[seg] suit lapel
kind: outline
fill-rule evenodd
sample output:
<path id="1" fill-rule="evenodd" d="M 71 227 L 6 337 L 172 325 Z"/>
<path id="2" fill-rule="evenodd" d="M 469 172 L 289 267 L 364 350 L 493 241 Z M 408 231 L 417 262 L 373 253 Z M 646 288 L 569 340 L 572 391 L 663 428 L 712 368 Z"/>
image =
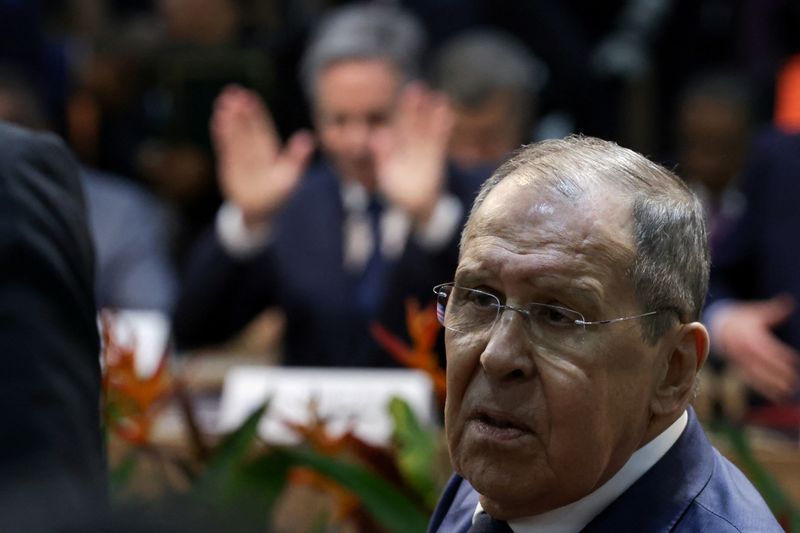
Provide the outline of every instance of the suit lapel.
<path id="1" fill-rule="evenodd" d="M 589 533 L 628 531 L 670 531 L 680 519 L 690 504 L 707 484 L 712 474 L 714 462 L 713 449 L 705 436 L 693 410 L 689 408 L 689 420 L 686 429 L 672 448 L 643 476 L 585 527 L 583 531 Z"/>
<path id="2" fill-rule="evenodd" d="M 469 483 L 458 475 L 454 475 L 448 483 L 433 515 L 428 529 L 428 533 L 440 532 L 445 533 L 466 533 L 472 524 L 472 517 L 478 502 L 478 494 Z"/>

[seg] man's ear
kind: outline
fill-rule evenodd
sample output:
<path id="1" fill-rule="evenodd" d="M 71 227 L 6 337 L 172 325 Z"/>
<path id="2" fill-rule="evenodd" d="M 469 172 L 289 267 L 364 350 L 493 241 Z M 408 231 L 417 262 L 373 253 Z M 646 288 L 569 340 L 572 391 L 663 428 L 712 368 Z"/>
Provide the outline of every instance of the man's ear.
<path id="1" fill-rule="evenodd" d="M 709 336 L 705 327 L 700 322 L 694 322 L 687 324 L 683 324 L 672 339 L 667 355 L 666 368 L 661 376 L 651 403 L 651 409 L 654 414 L 660 415 L 682 412 L 693 398 L 698 373 L 706 360 L 709 350 Z"/>

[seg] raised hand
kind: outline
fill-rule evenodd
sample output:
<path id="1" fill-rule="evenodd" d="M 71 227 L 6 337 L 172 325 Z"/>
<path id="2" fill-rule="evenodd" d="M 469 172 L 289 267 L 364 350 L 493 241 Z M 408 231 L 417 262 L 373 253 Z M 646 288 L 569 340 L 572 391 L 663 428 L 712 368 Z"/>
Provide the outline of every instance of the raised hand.
<path id="1" fill-rule="evenodd" d="M 776 338 L 772 329 L 786 320 L 794 310 L 795 305 L 791 297 L 779 296 L 768 300 L 753 302 L 740 302 L 728 304 L 714 320 L 715 343 L 724 356 L 740 371 L 743 378 L 752 388 L 772 401 L 777 402 L 788 400 L 798 387 L 798 365 L 800 361 L 800 354 Z"/>
<path id="2" fill-rule="evenodd" d="M 298 184 L 314 148 L 314 140 L 309 131 L 298 131 L 291 136 L 286 145 L 282 145 L 269 111 L 255 92 L 238 86 L 227 86 L 216 99 L 210 125 L 211 136 L 217 156 L 218 178 L 224 198 L 242 210 L 246 224 L 251 225 L 267 220 L 280 208 Z"/>
<path id="3" fill-rule="evenodd" d="M 375 154 L 378 188 L 391 204 L 398 206 L 409 214 L 416 223 L 424 223 L 432 213 L 440 196 L 445 177 L 445 168 L 448 144 L 453 122 L 452 113 L 444 96 L 434 92 L 419 83 L 414 83 L 405 89 L 401 96 L 397 111 L 391 127 L 375 136 L 373 149 Z"/>

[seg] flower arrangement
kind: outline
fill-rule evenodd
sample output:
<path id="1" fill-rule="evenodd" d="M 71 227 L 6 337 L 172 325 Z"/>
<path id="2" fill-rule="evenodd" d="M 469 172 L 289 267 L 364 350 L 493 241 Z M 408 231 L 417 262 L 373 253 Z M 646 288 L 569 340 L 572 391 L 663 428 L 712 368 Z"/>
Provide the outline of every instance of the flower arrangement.
<path id="1" fill-rule="evenodd" d="M 334 438 L 313 401 L 309 404 L 310 422 L 303 424 L 284 422 L 303 438 L 301 445 L 290 447 L 268 446 L 258 438 L 258 423 L 269 405 L 261 405 L 238 429 L 218 442 L 209 442 L 198 429 L 185 386 L 169 374 L 165 358 L 152 376 L 143 379 L 135 373 L 134 360 L 135 345 L 122 345 L 113 333 L 114 316 L 105 313 L 102 318 L 104 345 L 104 380 L 106 425 L 109 435 L 128 443 L 128 449 L 112 471 L 112 489 L 130 500 L 133 472 L 148 460 L 173 471 L 167 490 L 157 491 L 161 504 L 178 508 L 192 516 L 215 516 L 228 532 L 235 523 L 235 531 L 264 531 L 280 512 L 281 500 L 293 491 L 306 490 L 324 495 L 328 504 L 317 508 L 306 506 L 302 511 L 313 514 L 311 527 L 288 527 L 290 531 L 339 531 L 409 533 L 425 531 L 427 521 L 450 469 L 440 429 L 421 426 L 408 404 L 396 397 L 387 405 L 394 427 L 391 446 L 379 447 L 365 442 L 349 430 Z M 443 405 L 445 393 L 444 373 L 434 348 L 440 329 L 433 306 L 422 307 L 415 301 L 406 302 L 406 318 L 410 344 L 377 323 L 372 326 L 373 337 L 402 365 L 422 370 L 431 377 L 438 398 Z M 786 531 L 800 531 L 800 513 L 754 454 L 743 428 L 724 423 L 710 423 L 707 428 L 730 446 L 729 453 L 752 480 Z M 192 438 L 193 458 L 189 459 L 153 445 L 150 439 L 155 419 L 172 399 L 179 403 Z M 773 422 L 776 415 L 761 415 Z M 781 414 L 780 421 L 785 423 L 788 415 Z"/>
<path id="2" fill-rule="evenodd" d="M 327 505 L 305 511 L 316 515 L 313 521 L 317 530 L 382 531 L 393 533 L 423 532 L 450 468 L 439 429 L 423 427 L 408 404 L 396 397 L 387 405 L 394 429 L 390 447 L 378 447 L 366 442 L 349 430 L 333 438 L 325 420 L 319 416 L 314 401 L 308 406 L 311 416 L 308 424 L 285 423 L 303 439 L 301 445 L 289 447 L 268 446 L 258 438 L 257 426 L 268 405 L 262 405 L 235 431 L 216 443 L 197 429 L 196 417 L 184 385 L 169 373 L 165 357 L 153 375 L 144 379 L 136 374 L 134 363 L 135 343 L 123 344 L 114 334 L 114 316 L 106 312 L 102 318 L 104 345 L 104 408 L 108 438 L 122 442 L 123 451 L 113 463 L 112 486 L 116 501 L 124 505 L 146 502 L 148 506 L 160 505 L 217 517 L 228 517 L 244 531 L 264 531 L 280 512 L 281 503 L 288 493 L 309 490 L 325 496 Z M 432 307 L 423 308 L 411 301 L 407 306 L 407 319 L 412 342 L 409 346 L 378 325 L 373 328 L 379 341 L 400 361 L 430 374 L 443 400 L 444 377 L 433 349 L 439 327 Z M 177 401 L 192 440 L 192 457 L 153 444 L 151 440 L 154 423 L 169 401 Z M 137 473 L 151 479 L 147 490 L 137 490 Z M 161 475 L 158 490 L 152 490 L 153 476 Z"/>

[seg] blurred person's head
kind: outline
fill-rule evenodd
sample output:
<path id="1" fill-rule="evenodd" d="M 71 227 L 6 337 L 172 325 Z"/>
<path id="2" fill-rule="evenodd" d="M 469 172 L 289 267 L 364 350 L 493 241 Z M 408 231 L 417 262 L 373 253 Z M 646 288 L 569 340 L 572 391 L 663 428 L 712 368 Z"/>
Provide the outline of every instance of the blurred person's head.
<path id="1" fill-rule="evenodd" d="M 700 75 L 688 84 L 681 97 L 678 115 L 677 134 L 678 160 L 682 176 L 688 181 L 702 185 L 712 194 L 720 194 L 736 177 L 740 171 L 747 153 L 752 124 L 751 99 L 745 81 L 732 73 L 714 72 Z"/>
<path id="2" fill-rule="evenodd" d="M 194 44 L 218 44 L 227 42 L 235 38 L 242 23 L 243 0 L 159 0 L 159 9 L 165 23 L 167 32 L 170 38 L 178 42 Z"/>
<path id="3" fill-rule="evenodd" d="M 303 57 L 301 65 L 301 79 L 312 108 L 314 122 L 322 148 L 345 178 L 371 183 L 374 178 L 373 146 L 376 133 L 387 126 L 392 118 L 401 90 L 405 83 L 418 76 L 418 68 L 424 46 L 424 36 L 422 28 L 412 16 L 393 6 L 357 4 L 337 9 L 324 18 L 314 33 Z"/>
<path id="4" fill-rule="evenodd" d="M 512 36 L 493 30 L 471 30 L 445 44 L 437 54 L 433 64 L 432 80 L 433 86 L 447 95 L 453 107 L 455 120 L 449 153 L 452 160 L 461 167 L 475 167 L 494 166 L 512 150 L 529 140 L 537 104 L 537 93 L 543 78 L 542 67 L 522 43 Z"/>
<path id="5" fill-rule="evenodd" d="M 11 67 L 0 65 L 0 121 L 6 121 L 29 128 L 37 130 L 47 129 L 49 125 L 44 111 L 36 94 L 34 86 L 20 73 Z"/>

